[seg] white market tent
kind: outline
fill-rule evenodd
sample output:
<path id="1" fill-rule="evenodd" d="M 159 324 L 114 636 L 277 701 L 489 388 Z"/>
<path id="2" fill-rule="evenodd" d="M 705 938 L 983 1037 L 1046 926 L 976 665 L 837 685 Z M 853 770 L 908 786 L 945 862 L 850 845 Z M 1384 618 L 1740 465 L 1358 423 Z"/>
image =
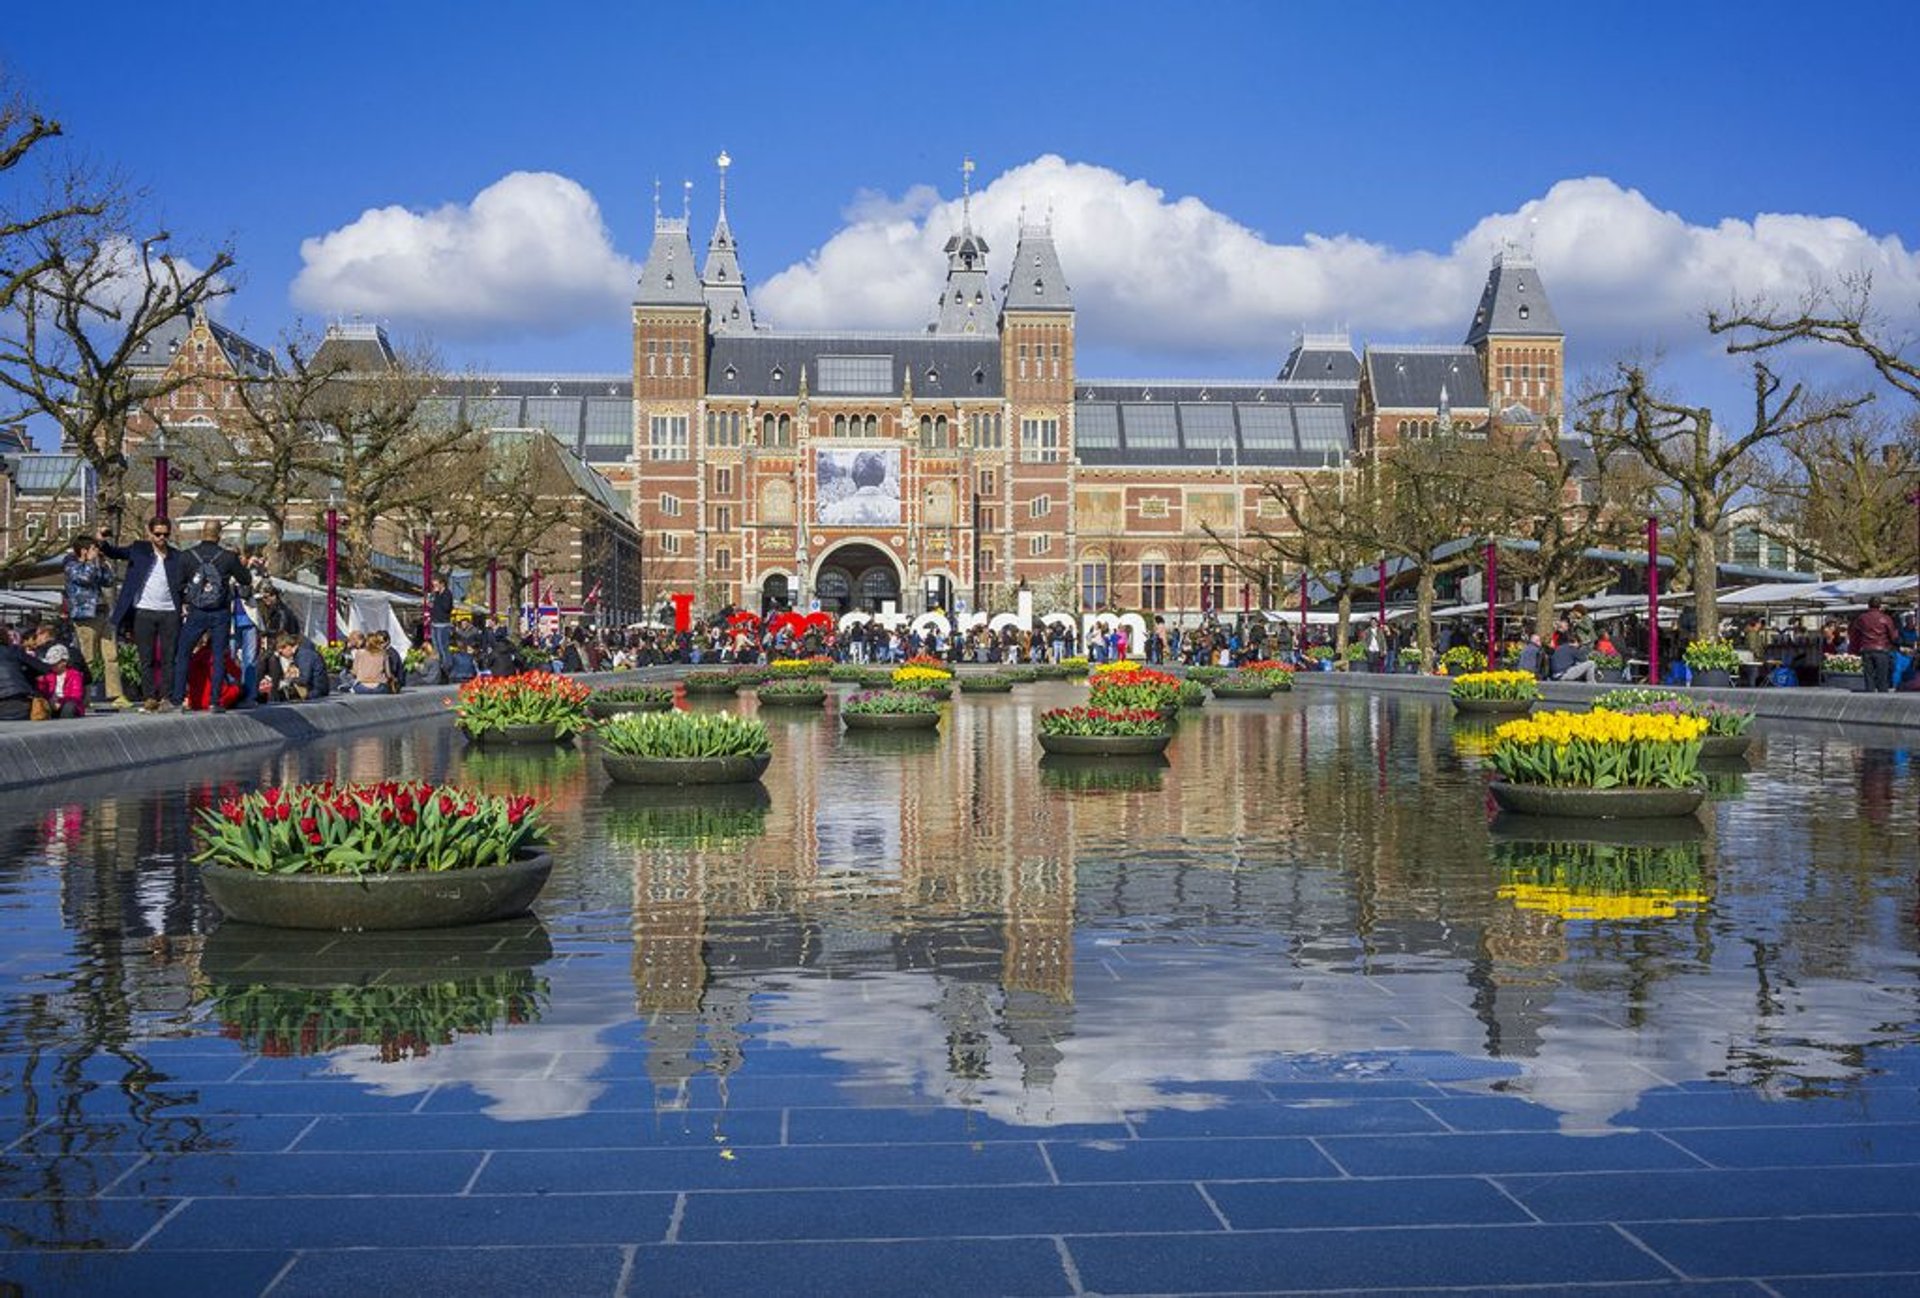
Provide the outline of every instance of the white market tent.
<path id="1" fill-rule="evenodd" d="M 386 591 L 343 587 L 338 589 L 341 633 L 385 631 L 403 654 L 413 647 L 411 640 L 403 628 L 401 610 L 417 607 L 418 600 L 410 601 Z M 324 587 L 308 585 L 276 577 L 273 584 L 281 599 L 296 613 L 308 638 L 317 643 L 325 639 L 326 617 L 326 592 Z"/>
<path id="2" fill-rule="evenodd" d="M 1770 583 L 1753 586 L 1719 595 L 1718 602 L 1724 606 L 1792 606 L 1802 608 L 1840 608 L 1863 605 L 1870 596 L 1907 597 L 1920 590 L 1920 575 L 1877 578 L 1861 578 L 1809 583 Z"/>

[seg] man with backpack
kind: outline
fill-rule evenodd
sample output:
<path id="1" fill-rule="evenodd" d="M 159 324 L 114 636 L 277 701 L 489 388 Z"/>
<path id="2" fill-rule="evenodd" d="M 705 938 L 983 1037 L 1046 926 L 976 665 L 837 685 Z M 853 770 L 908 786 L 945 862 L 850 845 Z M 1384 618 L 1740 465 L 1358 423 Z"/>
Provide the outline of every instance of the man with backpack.
<path id="1" fill-rule="evenodd" d="M 221 525 L 210 521 L 202 525 L 200 542 L 184 552 L 186 579 L 181 590 L 185 616 L 175 655 L 171 701 L 174 707 L 183 707 L 187 698 L 189 661 L 202 636 L 210 637 L 211 662 L 208 699 L 209 713 L 224 712 L 221 700 L 232 625 L 232 602 L 235 595 L 251 594 L 251 575 L 237 553 L 220 546 Z"/>

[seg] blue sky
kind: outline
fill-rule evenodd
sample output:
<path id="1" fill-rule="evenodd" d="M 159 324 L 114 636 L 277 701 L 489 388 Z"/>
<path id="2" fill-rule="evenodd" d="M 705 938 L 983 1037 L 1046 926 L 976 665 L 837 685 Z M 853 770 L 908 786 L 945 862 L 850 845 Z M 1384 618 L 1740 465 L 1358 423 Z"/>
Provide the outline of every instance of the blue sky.
<path id="1" fill-rule="evenodd" d="M 434 338 L 450 363 L 516 370 L 617 371 L 629 362 L 623 303 L 650 236 L 653 179 L 674 211 L 690 177 L 696 245 L 712 228 L 715 154 L 732 153 L 729 213 L 761 318 L 788 327 L 914 327 L 930 318 L 965 155 L 977 160 L 975 220 L 1003 259 L 1020 216 L 1050 212 L 1079 304 L 1082 375 L 1268 374 L 1301 328 L 1351 327 L 1358 341 L 1458 341 L 1491 253 L 1506 238 L 1533 245 L 1579 370 L 1630 349 L 1664 349 L 1675 378 L 1725 405 L 1734 373 L 1697 328 L 1701 312 L 1735 289 L 1791 294 L 1815 274 L 1870 266 L 1898 322 L 1920 315 L 1920 184 L 1906 155 L 1920 117 L 1909 61 L 1920 40 L 1920 6 L 1280 4 L 657 5 L 354 4 L 307 6 L 208 4 L 170 11 L 111 4 L 24 7 L 0 38 L 6 66 L 87 154 L 140 180 L 188 245 L 231 239 L 242 278 L 224 319 L 265 343 L 296 321 L 355 311 Z"/>

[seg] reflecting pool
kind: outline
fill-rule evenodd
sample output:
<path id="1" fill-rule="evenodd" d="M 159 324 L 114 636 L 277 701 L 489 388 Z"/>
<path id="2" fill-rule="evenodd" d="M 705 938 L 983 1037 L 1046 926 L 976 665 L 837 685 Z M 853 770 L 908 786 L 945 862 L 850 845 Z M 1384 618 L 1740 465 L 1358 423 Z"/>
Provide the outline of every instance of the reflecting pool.
<path id="1" fill-rule="evenodd" d="M 1484 793 L 1487 729 L 1453 721 L 1443 701 L 1314 690 L 1187 713 L 1164 760 L 1038 760 L 1034 716 L 1079 688 L 1044 684 L 954 699 L 937 734 L 845 733 L 834 711 L 768 710 L 776 755 L 763 787 L 662 791 L 608 785 L 589 739 L 567 750 L 469 750 L 444 722 L 275 755 L 163 768 L 0 799 L 1 1276 L 32 1292 L 335 1292 L 351 1284 L 474 1292 L 720 1292 L 767 1282 L 780 1292 L 1146 1292 L 1639 1281 L 1853 1272 L 1920 1276 L 1910 1214 L 1920 1211 L 1920 1052 L 1916 1052 L 1917 749 L 1774 725 L 1749 759 L 1713 768 L 1698 819 L 1623 825 L 1497 817 Z M 249 785 L 402 775 L 540 795 L 559 864 L 532 917 L 479 929 L 417 934 L 297 935 L 219 923 L 189 862 L 194 811 Z M 1807 1235 L 1784 1221 L 1832 1217 Z"/>

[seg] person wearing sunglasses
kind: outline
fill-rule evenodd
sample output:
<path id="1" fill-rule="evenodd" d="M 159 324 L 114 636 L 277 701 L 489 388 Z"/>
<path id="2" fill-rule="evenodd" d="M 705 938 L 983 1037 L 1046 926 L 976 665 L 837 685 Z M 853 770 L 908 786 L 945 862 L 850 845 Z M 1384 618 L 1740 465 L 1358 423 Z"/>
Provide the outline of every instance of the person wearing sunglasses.
<path id="1" fill-rule="evenodd" d="M 103 553 L 129 565 L 109 622 L 124 635 L 129 622 L 140 668 L 139 681 L 126 680 L 127 696 L 148 711 L 172 710 L 167 699 L 181 623 L 183 589 L 194 567 L 187 556 L 171 547 L 171 522 L 164 517 L 148 519 L 146 543 L 122 547 L 112 542 L 103 526 L 96 535 Z"/>

